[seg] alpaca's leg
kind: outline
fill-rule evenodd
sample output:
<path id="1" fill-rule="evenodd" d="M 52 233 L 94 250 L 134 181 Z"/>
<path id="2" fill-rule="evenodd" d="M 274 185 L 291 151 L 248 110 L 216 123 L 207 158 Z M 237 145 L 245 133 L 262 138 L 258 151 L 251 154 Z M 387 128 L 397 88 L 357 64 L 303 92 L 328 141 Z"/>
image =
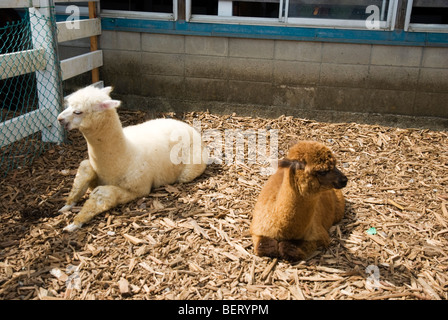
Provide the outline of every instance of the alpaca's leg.
<path id="1" fill-rule="evenodd" d="M 306 259 L 309 256 L 320 246 L 327 246 L 330 240 L 328 236 L 322 239 L 318 240 L 291 240 L 283 241 L 279 242 L 279 247 L 280 257 L 281 257 L 287 260 L 294 261 Z"/>
<path id="2" fill-rule="evenodd" d="M 181 183 L 186 183 L 190 182 L 199 176 L 203 173 L 206 167 L 205 163 L 201 164 L 190 164 L 186 165 L 181 173 L 178 178 L 177 181 Z"/>
<path id="3" fill-rule="evenodd" d="M 294 261 L 297 260 L 301 260 L 305 259 L 313 253 L 318 247 L 323 246 L 328 246 L 330 242 L 330 238 L 328 233 L 326 229 L 321 225 L 317 225 L 312 234 L 305 240 L 295 240 L 283 241 L 279 243 L 280 256 L 285 259 Z"/>
<path id="4" fill-rule="evenodd" d="M 317 247 L 320 247 L 324 245 L 323 241 L 319 240 L 317 241 L 303 241 L 303 242 L 300 247 L 305 254 L 305 258 L 309 256 L 319 248 Z"/>
<path id="5" fill-rule="evenodd" d="M 66 200 L 66 205 L 58 211 L 63 212 L 70 210 L 81 198 L 85 193 L 89 187 L 95 187 L 97 177 L 96 173 L 91 166 L 89 160 L 85 160 L 81 162 L 79 167 L 71 190 Z"/>
<path id="6" fill-rule="evenodd" d="M 280 241 L 278 245 L 279 249 L 279 253 L 280 257 L 286 260 L 292 261 L 296 261 L 305 259 L 307 255 L 305 251 L 303 250 L 304 242 L 306 241 L 298 240 L 283 240 L 285 241 Z"/>
<path id="7" fill-rule="evenodd" d="M 205 171 L 207 162 L 207 154 L 206 149 L 201 141 L 201 137 L 199 133 L 193 130 L 190 138 L 192 143 L 189 146 L 189 161 L 185 165 L 177 180 L 178 182 L 185 183 L 189 182 L 193 180 L 199 176 Z"/>
<path id="8" fill-rule="evenodd" d="M 257 255 L 260 256 L 278 257 L 278 241 L 275 239 L 267 237 L 253 235 L 252 238 L 253 238 L 254 250 Z"/>
<path id="9" fill-rule="evenodd" d="M 119 204 L 126 203 L 138 197 L 138 195 L 116 186 L 105 185 L 107 186 L 100 186 L 94 189 L 90 195 L 89 199 L 85 203 L 81 210 L 75 218 L 73 223 L 64 228 L 65 231 L 73 231 L 79 229 L 84 224 L 88 222 L 97 215 L 114 207 Z"/>

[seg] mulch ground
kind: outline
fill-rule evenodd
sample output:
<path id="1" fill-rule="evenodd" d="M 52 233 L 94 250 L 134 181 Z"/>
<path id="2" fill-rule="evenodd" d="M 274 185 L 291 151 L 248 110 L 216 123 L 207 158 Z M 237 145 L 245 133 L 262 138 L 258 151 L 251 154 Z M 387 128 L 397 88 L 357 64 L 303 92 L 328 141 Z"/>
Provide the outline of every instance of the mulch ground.
<path id="1" fill-rule="evenodd" d="M 28 165 L 12 171 L 0 181 L 0 299 L 295 299 L 448 299 L 448 135 L 446 131 L 395 128 L 351 123 L 323 123 L 284 116 L 272 119 L 216 115 L 208 113 L 176 115 L 188 123 L 200 118 L 203 129 L 278 129 L 279 157 L 283 156 L 289 145 L 298 140 L 317 140 L 329 146 L 339 159 L 339 166 L 350 180 L 344 191 L 347 202 L 345 218 L 330 230 L 332 241 L 329 247 L 318 250 L 307 260 L 294 263 L 254 255 L 249 230 L 252 208 L 267 176 L 260 174 L 260 164 L 211 164 L 201 177 L 188 184 L 177 184 L 156 189 L 146 197 L 115 208 L 98 216 L 74 234 L 61 231 L 81 208 L 76 206 L 70 213 L 58 214 L 71 187 L 78 165 L 87 155 L 85 140 L 78 132 L 69 132 L 68 143 L 52 148 Z M 149 119 L 146 112 L 119 110 L 124 126 Z"/>

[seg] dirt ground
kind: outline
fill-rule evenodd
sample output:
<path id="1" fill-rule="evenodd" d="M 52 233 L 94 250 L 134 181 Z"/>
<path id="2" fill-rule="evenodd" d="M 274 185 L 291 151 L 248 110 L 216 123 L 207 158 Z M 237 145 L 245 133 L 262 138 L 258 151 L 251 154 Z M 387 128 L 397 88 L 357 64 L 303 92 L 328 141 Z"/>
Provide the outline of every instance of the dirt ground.
<path id="1" fill-rule="evenodd" d="M 283 116 L 275 119 L 215 115 L 208 113 L 190 113 L 183 115 L 164 114 L 165 117 L 176 116 L 191 124 L 195 118 L 201 120 L 201 129 L 235 129 L 278 129 L 279 157 L 284 155 L 289 145 L 297 140 L 317 140 L 329 146 L 339 160 L 339 166 L 350 180 L 344 191 L 347 203 L 345 218 L 330 230 L 332 241 L 328 248 L 322 248 L 305 261 L 295 263 L 254 256 L 249 230 L 252 209 L 267 176 L 260 174 L 260 164 L 210 164 L 202 176 L 189 184 L 177 184 L 156 189 L 146 197 L 118 207 L 100 215 L 74 234 L 61 231 L 81 208 L 76 206 L 71 212 L 58 214 L 70 189 L 80 161 L 87 156 L 85 141 L 78 131 L 68 133 L 68 143 L 52 148 L 31 164 L 12 171 L 0 181 L 0 299 L 242 299 L 448 299 L 448 133 L 444 131 L 405 129 L 350 123 L 323 123 Z M 149 120 L 149 114 L 138 111 L 118 110 L 124 126 Z"/>

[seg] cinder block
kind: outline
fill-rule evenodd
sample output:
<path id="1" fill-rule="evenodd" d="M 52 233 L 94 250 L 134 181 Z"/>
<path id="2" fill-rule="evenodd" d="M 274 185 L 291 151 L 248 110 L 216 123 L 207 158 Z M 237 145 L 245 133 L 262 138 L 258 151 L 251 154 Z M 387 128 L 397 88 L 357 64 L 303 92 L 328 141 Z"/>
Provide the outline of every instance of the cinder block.
<path id="1" fill-rule="evenodd" d="M 101 49 L 127 50 L 128 51 L 141 51 L 141 38 L 140 40 L 141 33 L 133 32 L 111 31 L 103 31 L 99 39 L 99 45 Z"/>
<path id="2" fill-rule="evenodd" d="M 431 116 L 444 118 L 448 119 L 448 109 L 447 105 L 448 97 L 448 93 L 438 93 L 420 92 L 416 92 L 415 96 L 414 109 L 414 114 L 417 116 Z"/>
<path id="3" fill-rule="evenodd" d="M 274 87 L 274 100 L 273 104 L 276 106 L 280 106 L 290 108 L 295 108 L 299 109 L 310 110 L 314 109 L 314 104 L 316 92 L 316 88 L 312 86 L 310 87 L 296 87 L 281 85 Z"/>
<path id="4" fill-rule="evenodd" d="M 334 64 L 322 63 L 320 73 L 320 84 L 325 86 L 346 87 L 356 87 L 360 88 L 365 87 L 366 81 L 369 71 L 369 65 Z"/>
<path id="5" fill-rule="evenodd" d="M 122 75 L 132 75 L 137 76 L 141 74 L 141 64 L 142 62 L 141 53 L 136 51 L 110 50 L 103 50 L 103 65 L 101 69 L 103 73 L 113 75 L 113 74 Z"/>
<path id="6" fill-rule="evenodd" d="M 305 62 L 289 61 L 275 61 L 273 75 L 275 84 L 296 85 L 316 85 L 319 81 L 320 63 Z"/>
<path id="7" fill-rule="evenodd" d="M 142 75 L 141 80 L 141 95 L 148 97 L 160 97 L 178 99 L 184 99 L 184 81 L 183 77 L 177 76 L 153 75 Z"/>
<path id="8" fill-rule="evenodd" d="M 425 68 L 421 68 L 418 83 L 418 90 L 420 91 L 437 92 L 448 93 L 448 69 Z"/>
<path id="9" fill-rule="evenodd" d="M 142 51 L 157 53 L 185 53 L 185 36 L 179 35 L 158 34 L 146 33 L 142 33 L 141 38 Z"/>
<path id="10" fill-rule="evenodd" d="M 114 87 L 112 94 L 112 98 L 115 94 L 134 95 L 142 95 L 141 87 L 142 83 L 142 77 L 128 74 L 106 73 L 103 72 L 100 79 L 104 81 L 105 85 Z"/>
<path id="11" fill-rule="evenodd" d="M 368 112 L 387 114 L 414 115 L 413 105 L 414 101 L 414 92 L 412 91 L 389 90 L 375 89 L 368 89 L 363 93 L 364 97 L 364 106 Z M 362 112 L 366 112 L 361 110 L 360 110 Z"/>
<path id="12" fill-rule="evenodd" d="M 185 76 L 189 77 L 210 78 L 221 79 L 225 79 L 227 74 L 227 66 L 226 57 L 214 56 L 190 55 L 185 55 Z"/>
<path id="13" fill-rule="evenodd" d="M 370 88 L 386 89 L 395 90 L 414 90 L 417 85 L 419 72 L 419 68 L 413 67 L 404 67 L 382 66 L 376 66 L 372 65 L 370 68 L 367 83 L 367 87 Z"/>
<path id="14" fill-rule="evenodd" d="M 325 63 L 357 64 L 369 64 L 370 61 L 371 45 L 363 44 L 352 44 L 330 43 L 323 43 L 322 52 L 322 62 Z"/>
<path id="15" fill-rule="evenodd" d="M 273 61 L 265 59 L 236 58 L 228 58 L 226 62 L 228 69 L 227 75 L 229 79 L 236 80 L 257 81 L 268 82 L 272 81 L 273 69 Z"/>
<path id="16" fill-rule="evenodd" d="M 152 53 L 142 52 L 142 68 L 141 72 L 145 74 L 149 74 L 156 75 L 154 74 L 165 75 L 184 75 L 184 62 L 185 56 L 181 54 L 172 54 Z"/>
<path id="17" fill-rule="evenodd" d="M 273 97 L 274 89 L 271 83 L 262 82 L 244 81 L 229 80 L 228 102 L 245 104 L 272 105 L 274 101 Z"/>
<path id="18" fill-rule="evenodd" d="M 202 55 L 223 56 L 228 56 L 228 39 L 224 37 L 218 37 L 196 36 L 188 36 L 185 40 L 185 52 L 188 54 Z"/>
<path id="19" fill-rule="evenodd" d="M 361 88 L 337 87 L 332 87 L 318 86 L 315 97 L 315 109 L 320 110 L 346 111 L 353 112 L 369 112 L 369 109 L 365 107 L 364 98 L 365 90 Z"/>
<path id="20" fill-rule="evenodd" d="M 420 63 L 423 49 L 420 47 L 398 46 L 373 45 L 372 50 L 371 65 L 400 66 L 407 66 L 416 67 L 420 66 Z"/>
<path id="21" fill-rule="evenodd" d="M 212 101 L 219 101 L 224 102 L 227 100 L 228 92 L 228 84 L 227 80 L 208 79 L 200 78 L 190 78 L 186 77 L 185 80 L 185 93 L 183 98 L 187 100 Z"/>
<path id="22" fill-rule="evenodd" d="M 247 39 L 233 38 L 229 38 L 229 56 L 236 57 L 256 58 L 265 59 L 274 59 L 274 40 Z"/>
<path id="23" fill-rule="evenodd" d="M 322 43 L 316 42 L 289 41 L 283 41 L 275 41 L 275 53 L 274 55 L 276 60 L 289 60 L 298 61 L 321 62 Z"/>
<path id="24" fill-rule="evenodd" d="M 443 48 L 425 47 L 423 50 L 422 67 L 441 68 L 448 68 L 448 48 Z"/>

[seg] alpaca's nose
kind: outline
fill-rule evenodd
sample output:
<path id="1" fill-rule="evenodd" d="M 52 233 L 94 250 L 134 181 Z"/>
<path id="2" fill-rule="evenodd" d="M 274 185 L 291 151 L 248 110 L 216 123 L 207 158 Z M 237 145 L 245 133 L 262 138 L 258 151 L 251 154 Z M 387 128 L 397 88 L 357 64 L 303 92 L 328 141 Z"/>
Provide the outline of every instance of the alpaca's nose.
<path id="1" fill-rule="evenodd" d="M 339 184 L 341 187 L 342 188 L 346 186 L 348 181 L 348 179 L 345 175 L 341 177 L 339 181 Z"/>
<path id="2" fill-rule="evenodd" d="M 65 119 L 64 117 L 58 116 L 57 119 L 61 127 L 66 128 L 64 129 L 68 130 L 68 123 Z"/>

